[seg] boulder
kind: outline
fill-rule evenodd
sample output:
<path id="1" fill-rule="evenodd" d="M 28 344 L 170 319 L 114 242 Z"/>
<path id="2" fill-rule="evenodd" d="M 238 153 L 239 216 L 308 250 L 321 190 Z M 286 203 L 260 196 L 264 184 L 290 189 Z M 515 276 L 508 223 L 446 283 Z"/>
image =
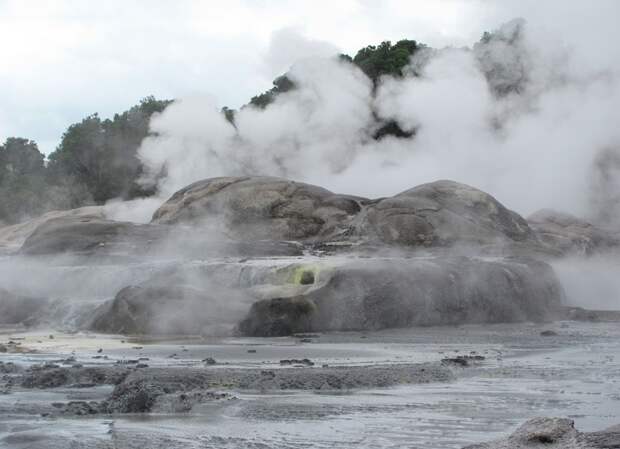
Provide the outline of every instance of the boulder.
<path id="1" fill-rule="evenodd" d="M 126 222 L 118 222 L 94 216 L 74 216 L 68 215 L 47 220 L 39 225 L 27 238 L 20 249 L 21 255 L 40 255 L 69 253 L 85 255 L 102 254 L 112 255 L 117 254 L 130 254 L 143 253 L 147 250 L 149 245 L 160 240 L 167 230 L 156 226 L 135 224 Z"/>
<path id="2" fill-rule="evenodd" d="M 22 223 L 17 224 L 0 228 L 0 254 L 11 254 L 17 252 L 21 247 L 27 238 L 41 225 L 50 220 L 66 217 L 83 218 L 105 218 L 104 210 L 104 206 L 90 206 L 64 211 L 52 211 Z"/>
<path id="3" fill-rule="evenodd" d="M 236 323 L 243 315 L 252 302 L 242 292 L 217 285 L 206 278 L 203 282 L 191 282 L 188 278 L 160 276 L 135 286 L 129 286 L 119 291 L 114 299 L 104 304 L 94 313 L 94 317 L 88 327 L 94 331 L 125 334 L 193 335 L 206 334 L 228 335 Z"/>
<path id="4" fill-rule="evenodd" d="M 320 187 L 273 177 L 222 177 L 208 179 L 194 183 L 177 192 L 154 213 L 152 223 L 159 224 L 185 224 L 198 225 L 214 233 L 229 236 L 236 239 L 271 240 L 303 240 L 332 237 L 347 232 L 351 225 L 351 221 L 360 211 L 365 199 L 350 196 L 338 195 Z"/>
<path id="5" fill-rule="evenodd" d="M 411 246 L 449 246 L 457 243 L 470 244 L 516 242 L 535 242 L 535 235 L 521 216 L 509 210 L 490 195 L 472 187 L 452 181 L 442 180 L 418 186 L 389 198 L 382 199 L 368 208 L 368 221 L 380 240 L 386 243 Z"/>
<path id="6" fill-rule="evenodd" d="M 379 243 L 409 247 L 428 246 L 450 246 L 458 243 L 475 244 L 537 243 L 537 238 L 523 218 L 506 208 L 491 196 L 470 186 L 450 181 L 439 181 L 419 186 L 389 198 L 375 200 L 336 194 L 319 187 L 278 178 L 264 177 L 210 178 L 193 184 L 177 192 L 154 213 L 152 224 L 188 224 L 201 227 L 205 231 L 234 238 L 280 240 L 296 240 L 310 242 L 342 241 Z"/>
<path id="7" fill-rule="evenodd" d="M 139 256 L 196 258 L 230 256 L 292 256 L 301 254 L 300 246 L 290 242 L 217 239 L 203 235 L 192 228 L 181 226 L 174 227 L 162 225 L 129 223 L 109 220 L 95 216 L 67 215 L 46 220 L 33 230 L 25 240 L 18 254 L 29 256 L 52 255 L 66 254 L 89 257 L 98 256 L 132 258 Z"/>
<path id="8" fill-rule="evenodd" d="M 597 253 L 620 248 L 620 233 L 615 232 L 600 228 L 586 221 L 569 214 L 547 209 L 542 209 L 528 217 L 528 222 L 543 244 L 563 255 L 571 254 L 582 255 L 590 255 Z"/>
<path id="9" fill-rule="evenodd" d="M 501 259 L 493 260 L 461 257 L 439 256 L 441 257 L 353 259 L 316 265 L 307 269 L 314 271 L 315 283 L 311 285 L 297 285 L 298 289 L 284 288 L 267 290 L 266 297 L 253 304 L 247 316 L 239 325 L 240 332 L 246 335 L 261 336 L 285 335 L 301 332 L 359 330 L 373 330 L 394 327 L 400 327 L 473 323 L 484 323 L 551 320 L 559 314 L 563 292 L 551 267 L 543 262 L 533 260 Z M 294 269 L 298 273 L 304 271 L 303 264 Z"/>
<path id="10" fill-rule="evenodd" d="M 501 249 L 501 253 L 532 254 L 541 247 L 535 234 L 523 218 L 503 206 L 491 196 L 472 187 L 450 181 L 439 181 L 419 186 L 389 198 L 375 200 L 336 194 L 317 186 L 271 177 L 240 177 L 236 178 L 213 178 L 195 183 L 177 192 L 156 211 L 150 224 L 139 224 L 107 220 L 99 209 L 58 213 L 38 222 L 35 228 L 21 234 L 25 239 L 19 252 L 24 255 L 70 254 L 86 256 L 172 256 L 195 257 L 300 255 L 304 244 L 316 248 L 336 242 L 330 249 L 388 246 L 409 249 L 422 247 L 485 246 Z"/>
<path id="11" fill-rule="evenodd" d="M 620 447 L 620 425 L 600 432 L 582 433 L 575 429 L 573 420 L 562 418 L 548 418 L 538 417 L 528 421 L 521 426 L 507 438 L 493 442 L 468 446 L 463 449 L 532 449 L 541 447 L 563 449 L 578 449 L 613 448 Z"/>
<path id="12" fill-rule="evenodd" d="M 313 257 L 301 262 L 297 259 L 280 259 L 239 262 L 221 261 L 176 265 L 168 270 L 156 271 L 151 278 L 141 283 L 121 289 L 114 298 L 100 307 L 86 327 L 99 332 L 139 334 L 194 334 L 228 335 L 236 328 L 241 334 L 255 336 L 270 336 L 319 331 L 364 330 L 427 325 L 551 320 L 565 311 L 560 308 L 563 292 L 552 270 L 546 263 L 527 259 L 496 259 L 436 255 L 421 257 Z"/>
<path id="13" fill-rule="evenodd" d="M 46 299 L 27 296 L 10 292 L 4 289 L 0 288 L 0 324 L 29 324 L 29 321 L 41 310 L 49 303 Z"/>

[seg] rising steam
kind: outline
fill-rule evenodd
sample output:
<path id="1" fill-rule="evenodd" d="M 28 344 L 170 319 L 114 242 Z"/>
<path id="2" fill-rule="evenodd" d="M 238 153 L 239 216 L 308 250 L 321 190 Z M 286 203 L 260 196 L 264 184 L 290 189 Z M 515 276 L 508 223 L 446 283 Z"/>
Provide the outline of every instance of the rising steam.
<path id="1" fill-rule="evenodd" d="M 144 140 L 139 155 L 153 177 L 165 168 L 167 176 L 159 181 L 162 199 L 195 180 L 214 176 L 248 174 L 276 175 L 317 184 L 337 191 L 374 197 L 393 194 L 424 182 L 446 178 L 470 184 L 487 191 L 524 216 L 545 206 L 592 218 L 605 218 L 608 226 L 617 213 L 608 210 L 611 203 L 618 207 L 617 170 L 600 161 L 618 160 L 620 141 L 619 113 L 620 95 L 619 61 L 611 53 L 608 58 L 593 58 L 588 48 L 573 41 L 559 38 L 520 19 L 505 23 L 493 36 L 469 48 L 425 51 L 412 60 L 409 74 L 402 78 L 383 77 L 375 90 L 370 80 L 356 67 L 335 57 L 325 57 L 326 47 L 319 57 L 315 45 L 308 44 L 311 56 L 294 63 L 287 75 L 299 87 L 281 95 L 264 110 L 246 106 L 237 113 L 234 126 L 220 112 L 220 106 L 207 96 L 180 99 L 150 122 L 155 136 Z M 378 120 L 395 120 L 404 129 L 417 132 L 413 139 L 387 137 L 378 141 L 371 138 L 377 126 Z M 151 202 L 145 210 L 145 219 L 155 202 Z M 302 37 L 294 36 L 301 48 Z"/>

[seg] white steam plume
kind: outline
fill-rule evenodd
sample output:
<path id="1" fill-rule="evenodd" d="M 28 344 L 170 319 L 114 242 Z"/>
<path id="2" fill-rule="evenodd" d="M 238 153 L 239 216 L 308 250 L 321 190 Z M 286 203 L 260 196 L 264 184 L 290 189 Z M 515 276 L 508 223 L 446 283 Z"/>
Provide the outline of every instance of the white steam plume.
<path id="1" fill-rule="evenodd" d="M 491 193 L 509 207 L 525 215 L 545 206 L 583 216 L 600 217 L 600 208 L 609 207 L 604 195 L 617 200 L 619 192 L 611 191 L 620 183 L 604 179 L 604 190 L 597 172 L 601 152 L 617 154 L 620 147 L 620 58 L 615 50 L 602 55 L 589 45 L 604 44 L 602 36 L 617 34 L 612 20 L 590 13 L 587 17 L 594 25 L 586 37 L 554 25 L 550 30 L 540 25 L 551 17 L 525 24 L 519 20 L 506 23 L 491 40 L 468 49 L 445 49 L 425 54 L 411 62 L 420 76 L 408 75 L 400 79 L 384 77 L 376 88 L 357 67 L 334 58 L 316 57 L 316 51 L 327 51 L 325 45 L 306 45 L 315 52 L 294 64 L 287 75 L 298 88 L 280 95 L 265 110 L 247 107 L 237 113 L 234 126 L 226 120 L 210 97 L 180 99 L 152 120 L 151 128 L 158 135 L 144 140 L 139 155 L 154 176 L 165 167 L 167 175 L 160 183 L 162 199 L 189 183 L 206 177 L 245 174 L 276 175 L 317 184 L 340 192 L 374 197 L 390 195 L 424 182 L 445 178 L 468 183 Z M 372 113 L 384 120 L 394 119 L 404 129 L 417 131 L 412 139 L 385 138 L 379 141 L 371 139 L 377 125 Z"/>

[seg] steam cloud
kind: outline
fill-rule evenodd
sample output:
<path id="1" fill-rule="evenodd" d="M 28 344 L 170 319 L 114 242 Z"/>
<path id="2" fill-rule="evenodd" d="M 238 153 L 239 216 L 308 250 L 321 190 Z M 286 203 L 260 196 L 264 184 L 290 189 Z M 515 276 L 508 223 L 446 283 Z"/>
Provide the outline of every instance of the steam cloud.
<path id="1" fill-rule="evenodd" d="M 307 49 L 310 57 L 296 61 L 287 74 L 299 88 L 280 95 L 265 110 L 247 107 L 237 113 L 234 126 L 226 120 L 211 97 L 193 97 L 178 100 L 150 122 L 155 136 L 144 140 L 139 155 L 153 177 L 165 167 L 168 175 L 159 181 L 162 199 L 193 181 L 214 176 L 253 174 L 283 176 L 324 186 L 336 191 L 373 197 L 391 195 L 420 183 L 446 178 L 464 182 L 490 192 L 509 207 L 525 215 L 546 206 L 616 225 L 620 212 L 618 188 L 620 77 L 620 60 L 614 51 L 599 56 L 589 44 L 596 44 L 615 25 L 597 16 L 599 29 L 584 37 L 581 33 L 557 33 L 519 19 L 503 24 L 490 41 L 461 49 L 450 48 L 417 53 L 405 78 L 383 77 L 375 90 L 371 82 L 359 69 L 334 57 L 325 57 L 331 47 L 325 43 L 305 42 L 289 30 L 276 35 L 266 63 L 272 67 L 283 62 L 273 54 L 291 52 L 282 42 L 294 41 L 300 49 Z M 378 125 L 373 113 L 382 120 L 394 119 L 404 129 L 417 131 L 412 139 L 387 137 L 378 141 L 370 138 Z M 150 200 L 143 209 L 146 220 L 156 202 Z"/>

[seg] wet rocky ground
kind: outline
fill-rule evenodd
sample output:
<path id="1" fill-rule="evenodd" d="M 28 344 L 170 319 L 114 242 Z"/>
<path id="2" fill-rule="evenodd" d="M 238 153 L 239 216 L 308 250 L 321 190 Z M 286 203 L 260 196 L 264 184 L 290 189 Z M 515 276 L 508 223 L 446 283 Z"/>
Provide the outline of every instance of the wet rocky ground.
<path id="1" fill-rule="evenodd" d="M 543 324 L 477 325 L 386 330 L 375 332 L 316 333 L 276 338 L 141 338 L 84 333 L 67 334 L 4 328 L 0 341 L 0 447 L 13 448 L 325 448 L 373 447 L 456 448 L 505 438 L 530 419 L 541 416 L 567 418 L 582 432 L 595 432 L 620 423 L 620 328 L 617 323 L 560 322 Z"/>

